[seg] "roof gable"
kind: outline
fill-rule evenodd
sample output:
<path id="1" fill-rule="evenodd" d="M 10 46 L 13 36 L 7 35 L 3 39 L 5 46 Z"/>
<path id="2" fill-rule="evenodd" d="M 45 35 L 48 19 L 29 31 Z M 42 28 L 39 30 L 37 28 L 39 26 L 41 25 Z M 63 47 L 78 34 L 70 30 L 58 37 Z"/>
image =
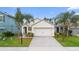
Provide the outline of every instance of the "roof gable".
<path id="1" fill-rule="evenodd" d="M 40 20 L 40 21 L 32 25 L 33 26 L 43 26 L 41 27 L 45 26 L 49 26 L 49 27 L 53 25 L 53 24 L 50 23 L 44 20 Z"/>

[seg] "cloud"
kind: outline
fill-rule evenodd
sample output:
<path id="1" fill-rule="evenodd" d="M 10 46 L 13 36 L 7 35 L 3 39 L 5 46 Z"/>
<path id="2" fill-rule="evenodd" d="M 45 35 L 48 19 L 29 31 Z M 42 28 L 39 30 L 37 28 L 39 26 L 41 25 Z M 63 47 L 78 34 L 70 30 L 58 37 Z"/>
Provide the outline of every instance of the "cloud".
<path id="1" fill-rule="evenodd" d="M 79 9 L 79 7 L 70 7 L 66 10 L 68 11 L 72 10 Z"/>

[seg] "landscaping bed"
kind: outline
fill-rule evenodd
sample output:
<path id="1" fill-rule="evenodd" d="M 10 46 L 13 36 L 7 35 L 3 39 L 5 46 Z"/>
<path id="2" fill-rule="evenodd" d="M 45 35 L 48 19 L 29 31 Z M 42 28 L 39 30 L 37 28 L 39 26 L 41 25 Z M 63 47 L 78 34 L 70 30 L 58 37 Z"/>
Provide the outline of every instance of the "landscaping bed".
<path id="1" fill-rule="evenodd" d="M 55 35 L 56 40 L 62 45 L 65 47 L 79 47 L 79 37 L 77 36 L 69 36 L 59 35 Z"/>

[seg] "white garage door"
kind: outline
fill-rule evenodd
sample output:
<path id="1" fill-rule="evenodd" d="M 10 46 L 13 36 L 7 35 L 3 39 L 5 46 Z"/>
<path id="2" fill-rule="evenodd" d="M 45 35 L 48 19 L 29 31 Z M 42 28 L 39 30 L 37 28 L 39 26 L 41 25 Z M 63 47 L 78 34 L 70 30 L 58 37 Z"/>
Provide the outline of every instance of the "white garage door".
<path id="1" fill-rule="evenodd" d="M 44 29 L 34 29 L 34 35 L 37 36 L 52 36 L 52 29 L 50 28 L 46 28 Z"/>

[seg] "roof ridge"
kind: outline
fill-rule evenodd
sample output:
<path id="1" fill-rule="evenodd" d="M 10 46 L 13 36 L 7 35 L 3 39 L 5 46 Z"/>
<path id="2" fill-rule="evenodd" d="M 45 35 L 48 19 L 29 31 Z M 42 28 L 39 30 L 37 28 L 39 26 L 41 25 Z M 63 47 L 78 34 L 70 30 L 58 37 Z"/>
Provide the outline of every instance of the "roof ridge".
<path id="1" fill-rule="evenodd" d="M 7 13 L 3 12 L 0 11 L 0 13 L 4 14 L 12 18 L 16 18 L 14 17 L 6 12 Z"/>

